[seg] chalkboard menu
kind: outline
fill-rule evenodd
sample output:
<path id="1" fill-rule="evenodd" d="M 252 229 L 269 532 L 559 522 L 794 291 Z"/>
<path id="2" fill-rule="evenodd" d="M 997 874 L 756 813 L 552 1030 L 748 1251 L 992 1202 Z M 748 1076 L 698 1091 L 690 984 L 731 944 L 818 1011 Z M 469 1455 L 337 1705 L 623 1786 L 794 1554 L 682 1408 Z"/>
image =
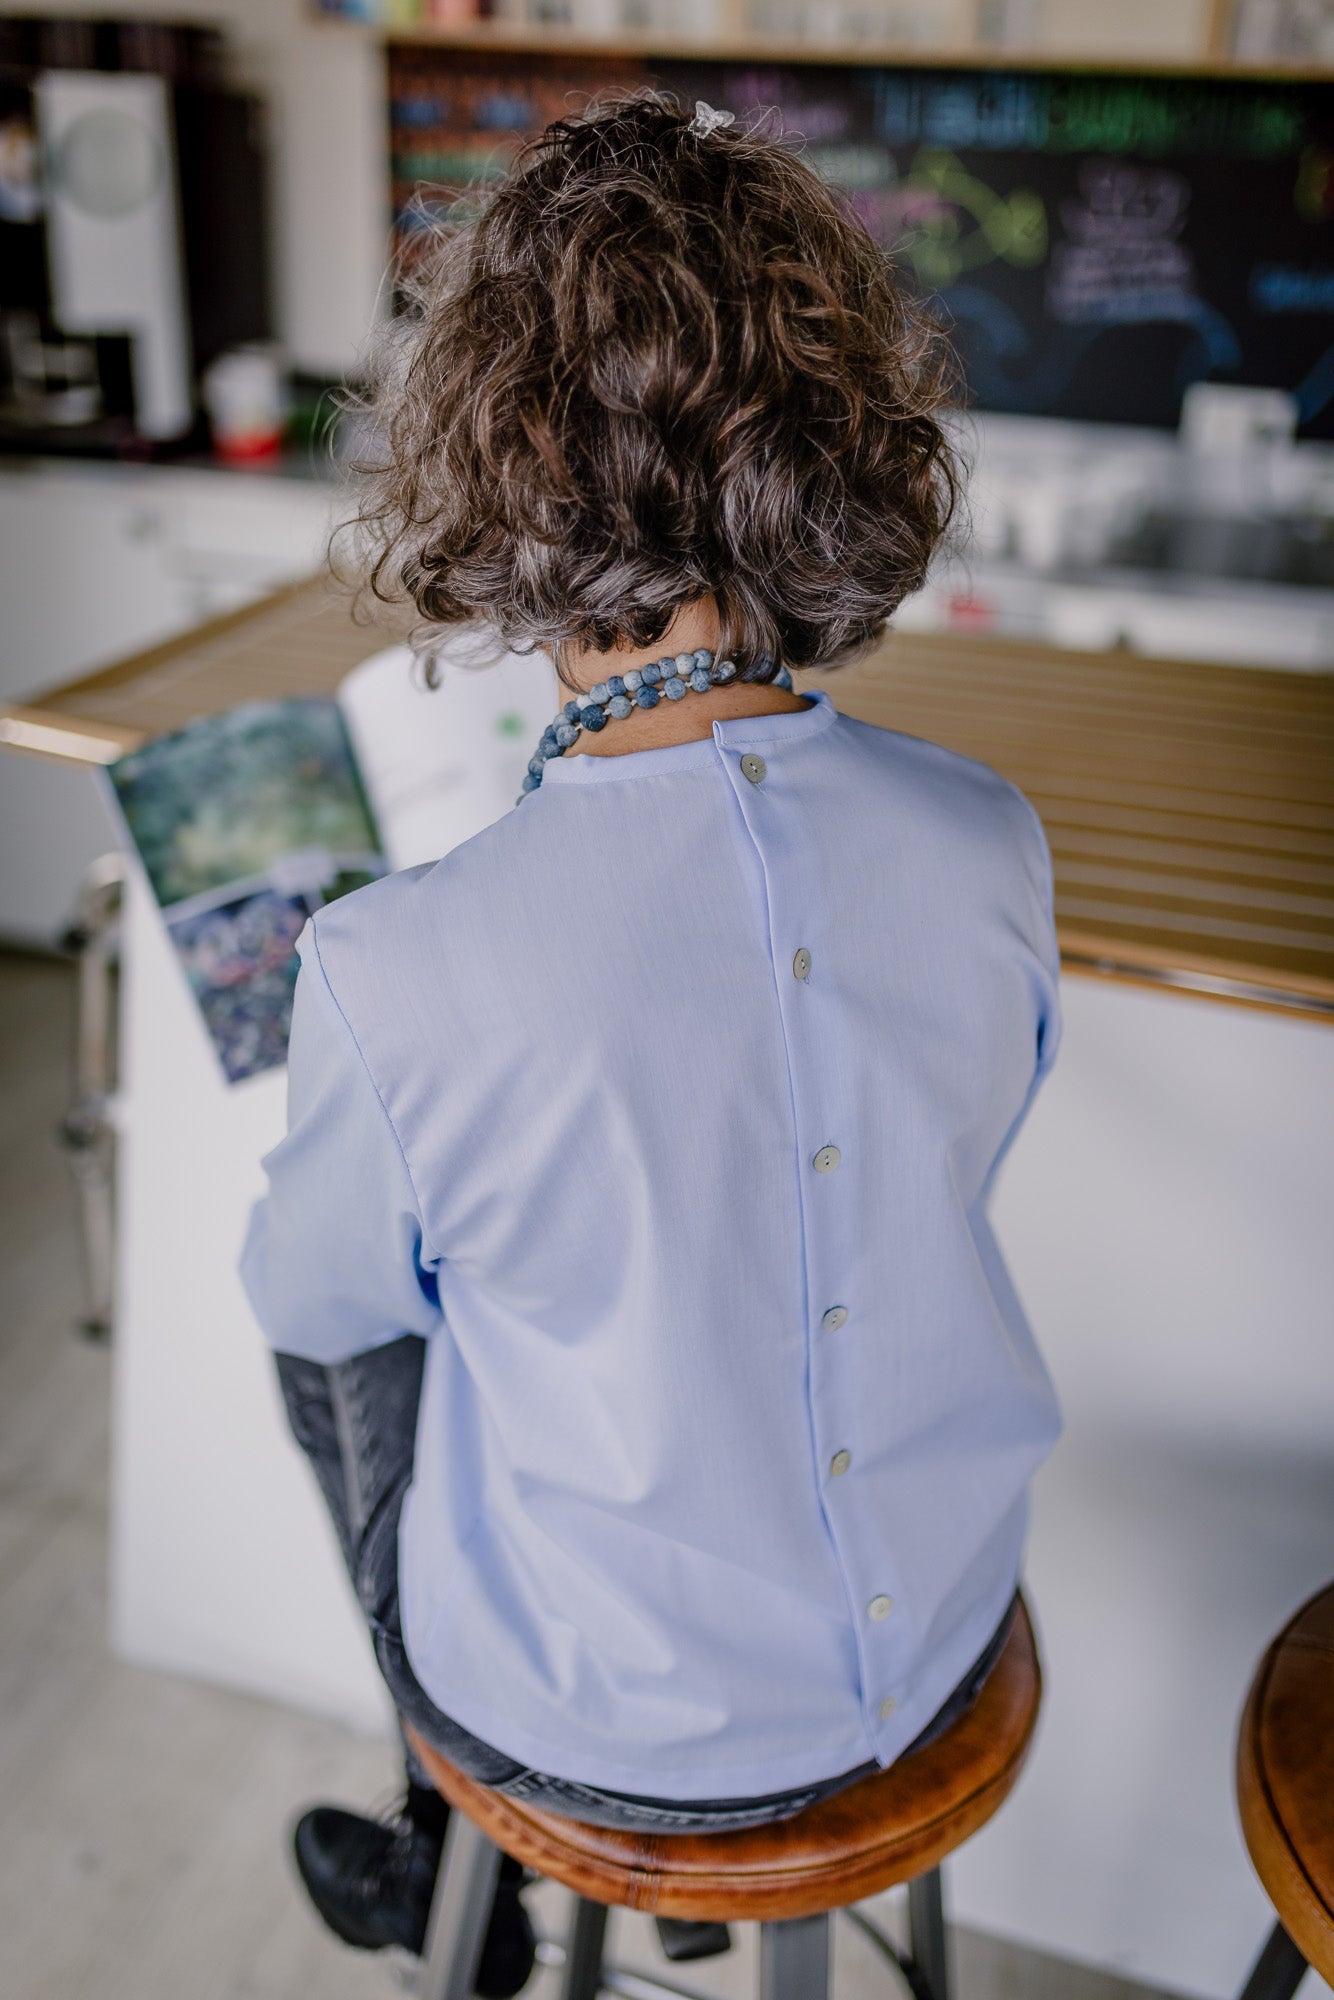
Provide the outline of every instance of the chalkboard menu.
<path id="1" fill-rule="evenodd" d="M 691 102 L 698 98 L 747 118 L 769 111 L 813 166 L 840 190 L 913 283 L 932 296 L 960 355 L 972 400 L 982 409 L 1174 426 L 1185 387 L 1200 378 L 1284 389 L 1295 396 L 1303 435 L 1334 437 L 1334 88 L 1295 81 L 988 70 L 582 59 L 395 46 L 391 52 L 391 126 L 396 208 L 406 220 L 413 190 L 489 178 L 502 171 L 519 140 L 611 85 L 652 81 Z"/>

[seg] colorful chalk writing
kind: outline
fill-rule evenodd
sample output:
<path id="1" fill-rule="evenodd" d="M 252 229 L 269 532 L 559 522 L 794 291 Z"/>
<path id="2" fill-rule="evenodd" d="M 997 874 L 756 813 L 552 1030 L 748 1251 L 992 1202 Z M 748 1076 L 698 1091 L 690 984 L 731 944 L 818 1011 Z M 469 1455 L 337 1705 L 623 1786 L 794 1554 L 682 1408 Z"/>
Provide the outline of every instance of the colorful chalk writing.
<path id="1" fill-rule="evenodd" d="M 929 67 L 888 68 L 477 54 L 390 44 L 391 144 L 399 240 L 411 239 L 471 181 L 479 199 L 524 139 L 608 87 L 652 82 L 690 104 L 699 97 L 786 139 L 845 200 L 917 289 L 936 296 L 973 397 L 982 406 L 1139 423 L 1175 424 L 1184 387 L 1204 376 L 1290 390 L 1312 435 L 1334 435 L 1334 87 L 1305 81 Z"/>
<path id="2" fill-rule="evenodd" d="M 1298 214 L 1303 220 L 1318 223 L 1334 220 L 1334 149 L 1323 145 L 1313 144 L 1305 147 L 1300 155 L 1294 189 L 1294 205 Z"/>
<path id="3" fill-rule="evenodd" d="M 1334 316 L 1334 268 L 1300 270 L 1277 265 L 1257 265 L 1251 274 L 1248 294 L 1255 310 L 1266 313 L 1314 313 Z"/>
<path id="4" fill-rule="evenodd" d="M 899 200 L 904 232 L 900 248 L 924 286 L 941 291 L 967 273 L 998 259 L 1023 269 L 1041 264 L 1047 252 L 1047 217 L 1040 196 L 1025 188 L 1002 197 L 967 169 L 955 153 L 921 152 L 889 203 Z"/>
<path id="5" fill-rule="evenodd" d="M 1152 317 L 1149 306 L 1195 294 L 1193 260 L 1181 241 L 1191 194 L 1185 178 L 1169 170 L 1100 159 L 1084 163 L 1079 174 L 1080 198 L 1061 204 L 1064 235 L 1053 246 L 1048 268 L 1045 303 L 1048 314 L 1058 322 L 1075 323 L 1101 318 Z"/>
<path id="6" fill-rule="evenodd" d="M 966 150 L 1129 153 L 1168 157 L 1175 154 L 1219 152 L 1242 158 L 1269 158 L 1291 153 L 1305 131 L 1303 113 L 1276 88 L 1255 86 L 1229 90 L 1195 80 L 1042 76 L 969 72 L 945 76 L 925 72 L 879 72 L 875 82 L 876 129 L 888 145 L 928 144 Z"/>

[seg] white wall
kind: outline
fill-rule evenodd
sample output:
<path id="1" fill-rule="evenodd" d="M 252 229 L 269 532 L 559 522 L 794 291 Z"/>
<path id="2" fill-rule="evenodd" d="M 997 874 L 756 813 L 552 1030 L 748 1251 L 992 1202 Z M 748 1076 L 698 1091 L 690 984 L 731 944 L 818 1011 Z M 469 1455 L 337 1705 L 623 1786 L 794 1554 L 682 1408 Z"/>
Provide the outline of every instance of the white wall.
<path id="1" fill-rule="evenodd" d="M 1090 0 L 1030 0 L 1033 46 L 1069 51 L 1073 55 L 1114 55 L 1123 60 L 1196 59 L 1202 54 L 1208 33 L 1210 0 L 1118 0 L 1117 6 L 1097 6 Z"/>
<path id="2" fill-rule="evenodd" d="M 1334 1247 L 1327 1214 L 1334 1169 L 1334 1030 L 1328 1025 L 1083 978 L 1062 981 L 1067 1039 L 1007 1168 L 994 1211 L 999 1235 L 1061 1394 L 1067 1432 L 1036 1484 L 1028 1580 L 1048 1671 L 1043 1715 L 1032 1760 L 1009 1805 L 954 1861 L 955 1910 L 965 1921 L 1174 1990 L 1222 1999 L 1236 1992 L 1272 1918 L 1240 1840 L 1231 1768 L 1237 1720 L 1255 1663 L 1285 1619 L 1334 1572 Z M 1312 1973 L 1304 1997 L 1327 1991 Z"/>
<path id="3" fill-rule="evenodd" d="M 353 367 L 375 312 L 388 243 L 389 199 L 383 54 L 373 37 L 308 19 L 301 0 L 134 0 L 125 13 L 218 25 L 228 33 L 236 78 L 263 94 L 271 115 L 273 144 L 275 295 L 279 336 L 293 364 L 317 372 L 339 374 Z M 84 0 L 43 0 L 42 12 L 87 16 Z"/>
<path id="4" fill-rule="evenodd" d="M 21 461 L 0 468 L 0 703 L 32 699 L 38 691 L 164 639 L 318 567 L 327 532 L 331 491 L 313 482 L 211 470 Z M 0 938 L 44 947 L 56 941 L 70 918 L 83 872 L 117 837 L 91 773 L 75 766 L 0 749 Z"/>

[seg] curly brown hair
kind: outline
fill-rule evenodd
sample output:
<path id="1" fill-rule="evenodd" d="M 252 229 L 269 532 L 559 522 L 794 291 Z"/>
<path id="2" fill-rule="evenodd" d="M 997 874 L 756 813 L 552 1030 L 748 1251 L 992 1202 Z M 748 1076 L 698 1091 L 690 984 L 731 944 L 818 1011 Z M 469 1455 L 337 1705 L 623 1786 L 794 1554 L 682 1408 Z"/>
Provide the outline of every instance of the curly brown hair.
<path id="1" fill-rule="evenodd" d="M 849 659 L 873 643 L 902 599 L 920 586 L 959 498 L 959 467 L 940 420 L 955 379 L 943 338 L 864 227 L 782 138 L 762 126 L 699 132 L 675 100 L 648 90 L 614 96 L 553 124 L 521 152 L 502 181 L 441 224 L 406 276 L 407 310 L 391 332 L 374 400 L 378 446 L 352 530 L 363 577 L 381 600 L 410 599 L 429 626 L 482 617 L 511 645 L 651 646 L 684 603 L 714 596 L 725 646 L 751 678 Z"/>

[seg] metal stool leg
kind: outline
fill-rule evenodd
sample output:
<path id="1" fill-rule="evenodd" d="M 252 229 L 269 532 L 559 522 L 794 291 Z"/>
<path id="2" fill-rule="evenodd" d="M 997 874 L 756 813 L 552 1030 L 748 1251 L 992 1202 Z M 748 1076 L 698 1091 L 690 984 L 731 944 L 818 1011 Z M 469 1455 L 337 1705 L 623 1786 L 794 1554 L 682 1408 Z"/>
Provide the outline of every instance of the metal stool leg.
<path id="1" fill-rule="evenodd" d="M 829 1948 L 829 1918 L 823 1914 L 811 1917 L 765 1922 L 761 1925 L 760 1954 L 760 2000 L 828 2000 Z"/>
<path id="2" fill-rule="evenodd" d="M 912 1881 L 908 1889 L 910 1950 L 912 1958 L 930 1991 L 933 2000 L 951 2000 L 941 1874 L 938 1867 Z"/>
<path id="3" fill-rule="evenodd" d="M 586 1898 L 578 1897 L 575 1904 L 560 1992 L 560 2000 L 596 2000 L 601 1989 L 605 1935 L 609 1914 L 608 1907 Z"/>
<path id="4" fill-rule="evenodd" d="M 492 1907 L 502 1852 L 469 1820 L 458 1810 L 452 1811 L 428 1926 L 419 2000 L 470 2000 Z"/>
<path id="5" fill-rule="evenodd" d="M 1276 1923 L 1267 1940 L 1239 2000 L 1291 2000 L 1308 1969 L 1308 1963 L 1280 1922 Z"/>

